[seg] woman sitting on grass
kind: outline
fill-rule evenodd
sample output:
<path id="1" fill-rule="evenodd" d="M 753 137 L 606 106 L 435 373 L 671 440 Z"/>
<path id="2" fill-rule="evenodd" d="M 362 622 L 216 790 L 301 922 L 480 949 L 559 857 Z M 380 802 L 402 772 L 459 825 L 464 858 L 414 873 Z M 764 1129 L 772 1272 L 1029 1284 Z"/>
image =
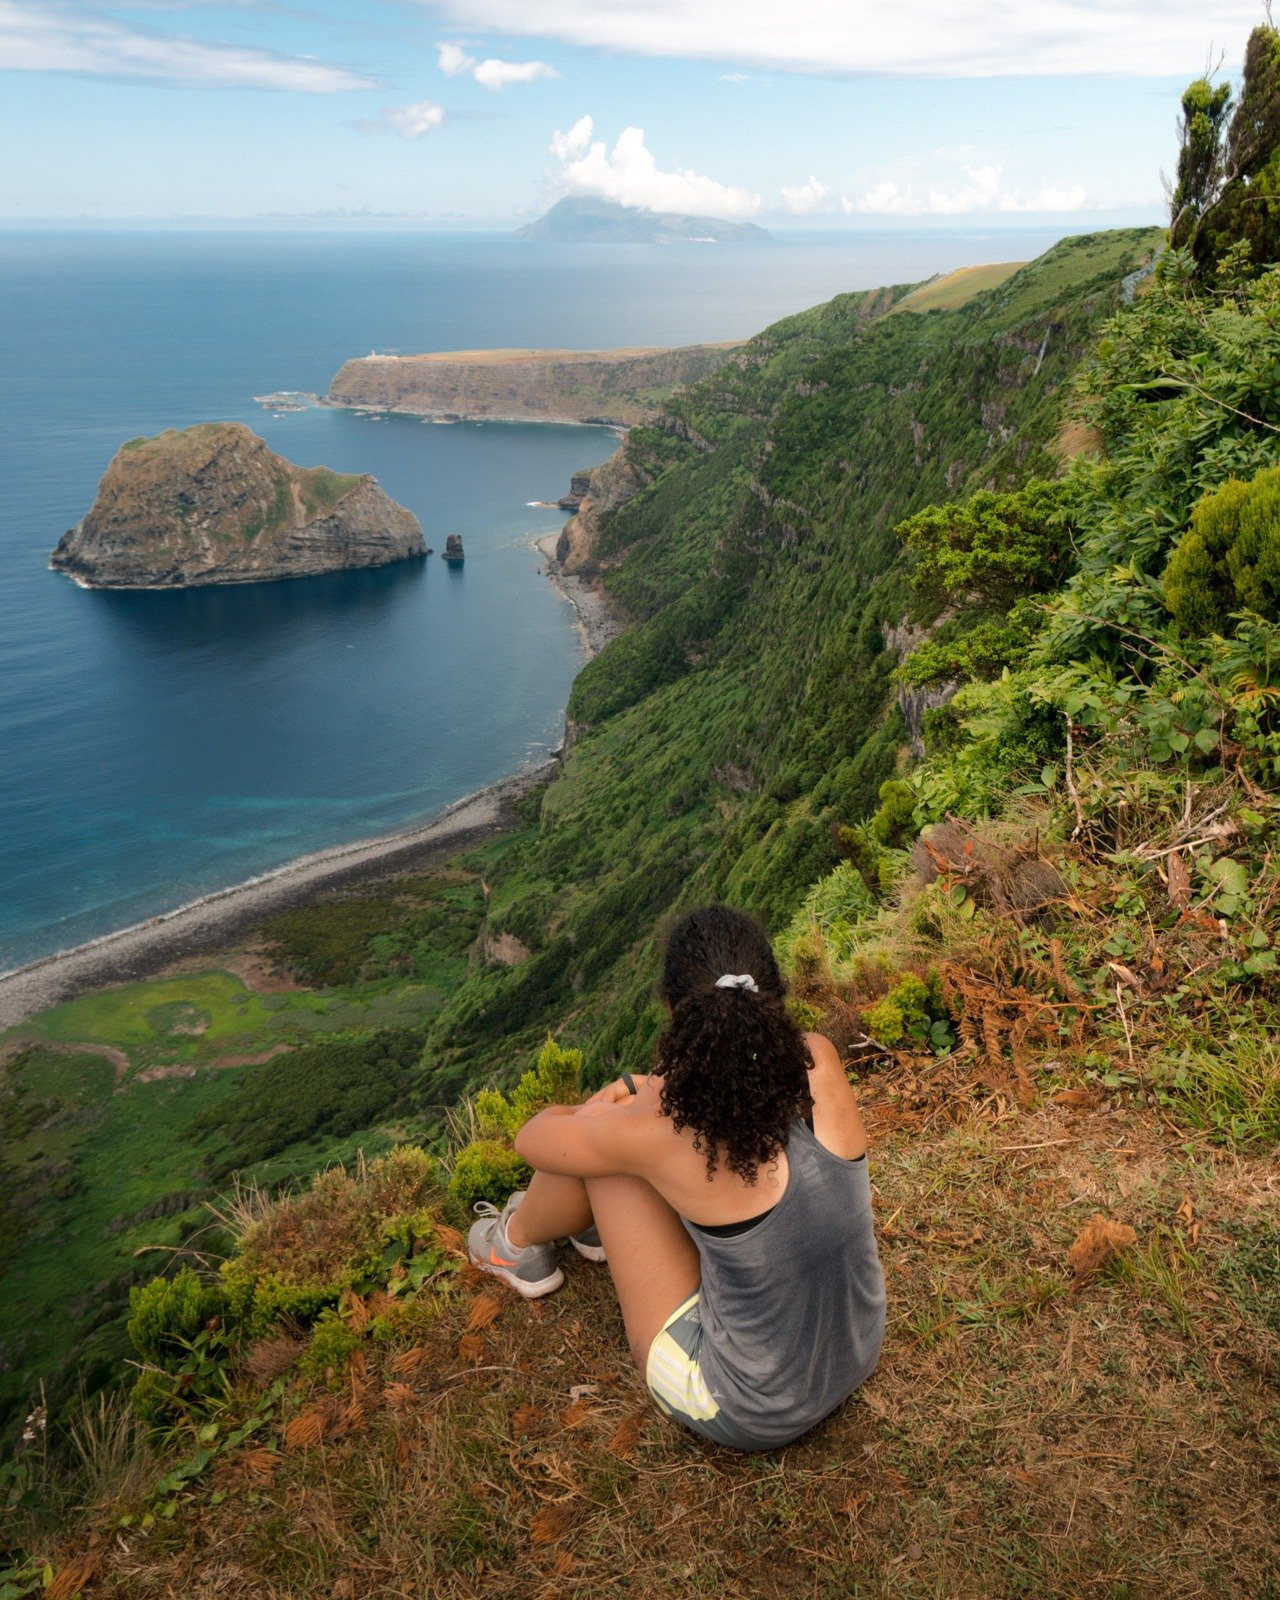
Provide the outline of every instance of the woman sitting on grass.
<path id="1" fill-rule="evenodd" d="M 755 919 L 721 905 L 685 915 L 668 937 L 660 991 L 669 1012 L 652 1075 L 624 1075 L 578 1107 L 550 1105 L 517 1134 L 516 1150 L 535 1171 L 530 1187 L 472 1225 L 468 1244 L 472 1259 L 529 1298 L 551 1292 L 563 1283 L 552 1242 L 567 1236 L 590 1259 L 609 1261 L 632 1354 L 659 1408 L 706 1438 L 747 1451 L 789 1444 L 827 1415 L 870 1375 L 878 1359 L 886 1316 L 883 1281 L 875 1244 L 863 1123 L 836 1050 L 821 1034 L 802 1035 L 784 1005 L 785 986 L 767 938 Z"/>

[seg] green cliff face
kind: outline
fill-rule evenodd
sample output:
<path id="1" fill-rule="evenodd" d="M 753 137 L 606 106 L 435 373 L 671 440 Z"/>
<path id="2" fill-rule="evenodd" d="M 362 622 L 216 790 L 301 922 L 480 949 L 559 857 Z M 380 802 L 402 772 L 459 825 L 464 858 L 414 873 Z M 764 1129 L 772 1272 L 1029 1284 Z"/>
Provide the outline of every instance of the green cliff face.
<path id="1" fill-rule="evenodd" d="M 1004 488 L 1061 468 L 1057 448 L 1067 381 L 1121 294 L 1121 280 L 1148 260 L 1162 239 L 1157 230 L 1129 230 L 1068 240 L 959 309 L 889 315 L 907 288 L 844 296 L 765 330 L 709 379 L 674 396 L 654 424 L 634 429 L 605 474 L 626 477 L 636 492 L 601 517 L 576 565 L 595 568 L 633 625 L 578 676 L 569 708 L 573 749 L 527 830 L 490 872 L 489 933 L 514 932 L 534 953 L 515 968 L 475 972 L 443 1008 L 423 1058 L 441 1097 L 512 1055 L 513 1037 L 529 1041 L 551 1021 L 585 1042 L 594 1071 L 643 1061 L 658 1021 L 648 990 L 655 923 L 674 906 L 720 895 L 760 912 L 776 930 L 839 856 L 833 830 L 869 814 L 907 739 L 892 674 L 910 637 L 897 631 L 909 596 L 897 523 L 922 507 L 981 487 Z"/>

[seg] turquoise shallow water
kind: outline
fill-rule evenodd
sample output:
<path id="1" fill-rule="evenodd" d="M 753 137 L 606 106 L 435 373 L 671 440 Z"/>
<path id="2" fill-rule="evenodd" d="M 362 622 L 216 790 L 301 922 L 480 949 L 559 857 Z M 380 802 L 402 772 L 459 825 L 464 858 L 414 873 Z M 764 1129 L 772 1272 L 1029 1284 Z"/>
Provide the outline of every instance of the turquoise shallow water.
<path id="1" fill-rule="evenodd" d="M 323 391 L 342 360 L 359 353 L 507 345 L 588 347 L 737 337 L 841 290 L 920 278 L 963 262 L 1032 255 L 1050 236 L 879 236 L 728 249 L 528 246 L 489 237 L 0 233 L 0 970 L 64 948 L 322 848 L 413 822 L 554 748 L 581 651 L 568 608 L 541 576 L 532 541 L 564 520 L 527 502 L 563 493 L 572 470 L 602 461 L 618 442 L 607 430 L 374 419 L 321 408 L 276 417 L 254 404 L 253 395 L 284 389 Z M 463 534 L 469 559 L 460 571 L 439 560 L 317 579 L 166 594 L 86 592 L 47 570 L 48 551 L 88 507 L 112 453 L 128 437 L 215 418 L 245 421 L 294 462 L 371 473 L 419 518 L 437 552 L 449 530 Z"/>

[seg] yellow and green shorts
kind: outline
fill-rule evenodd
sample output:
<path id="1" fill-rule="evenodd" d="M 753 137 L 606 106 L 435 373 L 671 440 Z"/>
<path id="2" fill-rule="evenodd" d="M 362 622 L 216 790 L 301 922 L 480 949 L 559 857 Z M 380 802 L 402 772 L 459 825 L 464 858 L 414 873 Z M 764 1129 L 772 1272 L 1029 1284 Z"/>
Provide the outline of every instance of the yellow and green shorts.
<path id="1" fill-rule="evenodd" d="M 704 1331 L 700 1316 L 700 1292 L 696 1291 L 671 1314 L 651 1344 L 646 1367 L 646 1384 L 659 1409 L 707 1439 L 742 1450 L 761 1447 L 726 1417 L 709 1390 L 701 1368 L 700 1359 Z"/>

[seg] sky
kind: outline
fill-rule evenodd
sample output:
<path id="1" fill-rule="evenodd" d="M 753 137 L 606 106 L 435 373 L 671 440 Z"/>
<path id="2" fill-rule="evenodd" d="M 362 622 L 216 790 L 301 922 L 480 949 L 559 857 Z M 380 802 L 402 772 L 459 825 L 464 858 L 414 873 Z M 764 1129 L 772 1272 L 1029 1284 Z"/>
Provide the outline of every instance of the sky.
<path id="1" fill-rule="evenodd" d="M 0 0 L 0 221 L 11 224 L 140 222 L 464 229 L 511 228 L 567 194 L 593 195 L 648 209 L 756 221 L 772 228 L 1106 226 L 1163 220 L 1162 176 L 1176 164 L 1178 95 L 1208 64 L 1232 78 L 1262 8 L 1229 0 L 1146 0 L 919 0 L 911 9 L 885 0 Z"/>

